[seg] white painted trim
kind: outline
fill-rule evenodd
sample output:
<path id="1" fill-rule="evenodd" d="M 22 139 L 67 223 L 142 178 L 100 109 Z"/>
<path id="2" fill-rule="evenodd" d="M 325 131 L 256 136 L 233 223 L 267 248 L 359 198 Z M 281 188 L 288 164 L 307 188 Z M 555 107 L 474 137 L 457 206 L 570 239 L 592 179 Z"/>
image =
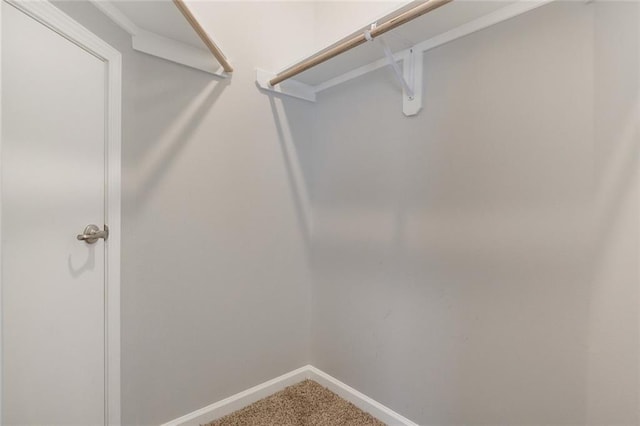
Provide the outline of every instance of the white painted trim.
<path id="1" fill-rule="evenodd" d="M 107 264 L 105 281 L 106 285 L 105 314 L 105 425 L 119 425 L 121 421 L 120 368 L 120 285 L 121 179 L 121 54 L 116 50 L 49 2 L 44 0 L 37 1 L 3 0 L 36 20 L 105 62 L 107 70 L 106 82 L 107 87 L 106 136 L 106 181 L 109 189 L 106 195 L 105 217 L 110 227 L 110 236 L 105 248 Z M 0 339 L 0 353 L 2 342 Z"/>
<path id="2" fill-rule="evenodd" d="M 197 426 L 225 416 L 245 407 L 257 401 L 273 394 L 287 387 L 307 379 L 314 380 L 353 404 L 389 425 L 408 426 L 418 426 L 417 424 L 395 412 L 389 408 L 354 389 L 326 373 L 310 365 L 302 367 L 210 405 L 163 424 L 162 426 Z"/>
<path id="3" fill-rule="evenodd" d="M 316 100 L 316 93 L 314 87 L 292 79 L 283 82 L 272 87 L 269 82 L 276 75 L 258 68 L 256 71 L 256 81 L 260 88 L 267 91 L 301 99 L 313 102 Z"/>
<path id="4" fill-rule="evenodd" d="M 225 78 L 231 75 L 225 72 L 208 50 L 199 48 L 171 39 L 162 36 L 156 33 L 148 31 L 138 26 L 116 7 L 111 0 L 90 0 L 98 9 L 124 30 L 131 35 L 132 43 L 132 48 L 137 51 L 161 58 L 170 61 L 206 72 L 221 78 Z"/>
<path id="5" fill-rule="evenodd" d="M 115 23 L 123 29 L 128 33 L 133 36 L 137 35 L 141 30 L 140 28 L 123 13 L 109 1 L 99 0 L 90 0 L 92 4 L 108 17 Z"/>
<path id="6" fill-rule="evenodd" d="M 556 0 L 522 0 L 495 11 L 437 36 L 419 43 L 415 46 L 417 51 L 427 51 L 444 44 L 482 30 L 513 18 L 545 5 Z"/>
<path id="7" fill-rule="evenodd" d="M 107 160 L 107 180 L 108 190 L 106 196 L 106 221 L 110 228 L 110 238 L 106 241 L 107 271 L 106 311 L 107 339 L 107 414 L 106 425 L 121 425 L 121 316 L 120 312 L 121 290 L 121 160 L 121 148 L 122 84 L 122 61 L 120 53 L 118 53 L 108 60 L 108 95 Z"/>
<path id="8" fill-rule="evenodd" d="M 380 403 L 367 396 L 335 378 L 324 372 L 310 365 L 308 367 L 308 378 L 317 382 L 364 411 L 367 412 L 390 426 L 394 425 L 403 426 L 418 426 L 417 424 Z"/>
<path id="9" fill-rule="evenodd" d="M 309 366 L 305 366 L 258 385 L 188 414 L 163 424 L 162 426 L 197 426 L 210 421 L 223 417 L 285 388 L 304 380 L 308 377 Z"/>
<path id="10" fill-rule="evenodd" d="M 2 267 L 2 243 L 1 245 L 2 237 L 2 199 L 1 195 L 2 181 L 2 173 L 0 173 L 0 426 L 3 424 L 3 407 L 2 402 L 4 399 L 3 388 L 4 378 L 3 380 L 2 366 L 4 365 L 3 358 L 3 331 L 2 294 L 2 278 L 3 274 Z M 2 4 L 0 1 L 0 166 L 2 163 L 2 83 L 2 31 Z"/>
<path id="11" fill-rule="evenodd" d="M 221 78 L 226 78 L 231 74 L 225 73 L 223 67 L 219 65 L 209 51 L 197 48 L 159 35 L 155 33 L 144 30 L 139 30 L 136 35 L 132 35 L 132 46 L 134 50 L 154 56 L 183 65 L 203 71 Z"/>
<path id="12" fill-rule="evenodd" d="M 637 418 L 640 419 L 640 392 L 637 395 Z M 640 309 L 637 314 L 638 328 L 638 338 L 640 338 Z M 639 7 L 636 14 L 636 18 L 638 23 L 640 24 L 640 7 Z M 636 95 L 637 96 L 636 101 L 640 98 L 640 82 L 639 80 L 637 88 L 638 91 Z M 638 270 L 637 268 L 638 275 L 636 276 L 640 277 L 640 261 L 637 264 Z M 640 368 L 637 371 L 638 384 L 640 382 Z M 636 197 L 640 195 L 640 184 L 639 187 L 636 191 Z M 640 293 L 637 297 L 639 306 L 640 306 Z M 640 174 L 635 178 L 640 181 Z M 638 57 L 640 57 L 640 49 L 637 53 Z M 640 363 L 640 359 L 638 359 L 638 366 L 640 367 Z M 640 204 L 640 196 L 638 201 Z M 640 80 L 640 75 L 638 77 Z M 640 48 L 640 45 L 638 47 Z"/>
<path id="13" fill-rule="evenodd" d="M 332 78 L 326 81 L 313 86 L 314 92 L 319 93 L 332 87 L 367 74 L 384 67 L 388 65 L 388 62 L 386 58 L 382 58 L 364 65 L 340 75 Z M 401 61 L 406 51 L 402 51 L 394 54 L 394 59 L 397 61 Z"/>

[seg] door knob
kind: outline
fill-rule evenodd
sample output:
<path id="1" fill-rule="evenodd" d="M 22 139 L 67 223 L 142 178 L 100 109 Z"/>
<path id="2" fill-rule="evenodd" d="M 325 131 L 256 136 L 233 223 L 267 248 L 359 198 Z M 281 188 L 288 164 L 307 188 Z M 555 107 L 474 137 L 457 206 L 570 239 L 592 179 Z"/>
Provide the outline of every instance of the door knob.
<path id="1" fill-rule="evenodd" d="M 102 238 L 107 241 L 109 234 L 109 229 L 107 225 L 104 225 L 104 230 L 100 230 L 100 228 L 94 224 L 90 224 L 84 229 L 83 234 L 77 235 L 77 240 L 84 241 L 88 244 L 92 244 L 98 241 L 98 239 Z"/>

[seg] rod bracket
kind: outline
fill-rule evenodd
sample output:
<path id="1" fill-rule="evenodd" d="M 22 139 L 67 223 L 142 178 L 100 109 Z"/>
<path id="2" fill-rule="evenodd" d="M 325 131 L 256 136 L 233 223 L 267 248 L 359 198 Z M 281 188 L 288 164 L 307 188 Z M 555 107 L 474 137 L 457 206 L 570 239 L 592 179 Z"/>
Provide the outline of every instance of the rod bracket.
<path id="1" fill-rule="evenodd" d="M 265 91 L 296 98 L 312 102 L 316 102 L 316 92 L 314 87 L 292 79 L 283 82 L 272 87 L 269 82 L 277 75 L 261 69 L 256 69 L 256 82 L 259 88 Z"/>
<path id="2" fill-rule="evenodd" d="M 423 67 L 422 60 L 423 56 L 422 51 L 418 52 L 413 48 L 408 49 L 401 57 L 396 57 L 382 37 L 378 37 L 377 40 L 380 44 L 383 50 L 388 63 L 402 87 L 403 93 L 403 112 L 408 116 L 416 115 L 422 109 L 422 79 Z M 375 29 L 376 24 L 372 24 L 371 29 L 364 32 L 365 38 L 369 41 L 375 41 L 370 32 Z M 397 62 L 402 61 L 402 70 Z"/>
<path id="3" fill-rule="evenodd" d="M 366 40 L 370 42 L 374 40 L 374 38 L 371 33 L 376 28 L 377 24 L 378 23 L 372 23 L 369 30 L 365 30 L 363 34 Z"/>

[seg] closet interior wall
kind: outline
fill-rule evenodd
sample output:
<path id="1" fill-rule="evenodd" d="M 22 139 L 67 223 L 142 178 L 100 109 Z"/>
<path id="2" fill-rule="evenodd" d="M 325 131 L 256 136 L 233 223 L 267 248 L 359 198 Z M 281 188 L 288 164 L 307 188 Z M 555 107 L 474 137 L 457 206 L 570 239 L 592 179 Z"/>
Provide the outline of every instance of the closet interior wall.
<path id="1" fill-rule="evenodd" d="M 386 68 L 321 93 L 316 103 L 263 94 L 255 87 L 255 68 L 279 69 L 353 29 L 331 18 L 359 8 L 354 2 L 190 2 L 204 28 L 216 28 L 215 36 L 235 66 L 232 79 L 223 80 L 131 50 L 129 37 L 89 3 L 69 1 L 55 4 L 123 53 L 123 77 L 122 396 L 123 424 L 161 424 L 308 363 L 325 371 L 420 424 L 637 424 L 639 400 L 640 291 L 638 287 L 638 105 L 639 5 L 631 2 L 557 2 L 425 53 L 424 109 L 412 119 L 402 115 L 397 81 Z"/>
<path id="2" fill-rule="evenodd" d="M 306 172 L 313 183 L 314 234 L 312 241 L 312 364 L 421 424 L 639 424 L 639 350 L 638 213 L 639 15 L 637 2 L 556 2 L 425 53 L 424 108 L 417 117 L 405 118 L 399 107 L 399 88 L 389 69 L 383 69 L 318 95 L 311 168 Z"/>
<path id="3" fill-rule="evenodd" d="M 290 141 L 289 129 L 276 127 L 273 110 L 281 105 L 279 99 L 271 102 L 254 88 L 254 64 L 276 68 L 278 61 L 292 61 L 304 54 L 313 36 L 304 24 L 313 20 L 311 3 L 240 2 L 225 4 L 224 19 L 212 26 L 205 20 L 203 26 L 216 29 L 216 40 L 230 57 L 235 69 L 231 79 L 217 79 L 208 74 L 131 50 L 131 38 L 88 2 L 55 2 L 65 12 L 123 53 L 123 165 L 122 303 L 122 423 L 129 425 L 161 424 L 306 364 L 309 356 L 308 292 L 310 287 L 304 234 L 300 226 L 282 151 Z M 287 118 L 304 133 L 309 133 L 312 104 L 291 100 L 295 110 Z M 274 57 L 269 46 L 278 46 L 279 56 Z M 237 22 L 252 31 L 238 30 Z"/>

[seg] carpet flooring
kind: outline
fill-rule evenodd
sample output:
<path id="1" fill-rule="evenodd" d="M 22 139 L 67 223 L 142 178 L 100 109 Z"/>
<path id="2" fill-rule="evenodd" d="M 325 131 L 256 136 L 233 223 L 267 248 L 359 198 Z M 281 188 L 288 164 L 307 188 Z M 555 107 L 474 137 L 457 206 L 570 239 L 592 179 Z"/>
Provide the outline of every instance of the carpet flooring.
<path id="1" fill-rule="evenodd" d="M 207 424 L 206 426 L 335 426 L 385 426 L 385 424 L 312 380 L 305 380 L 250 405 L 242 409 Z"/>

